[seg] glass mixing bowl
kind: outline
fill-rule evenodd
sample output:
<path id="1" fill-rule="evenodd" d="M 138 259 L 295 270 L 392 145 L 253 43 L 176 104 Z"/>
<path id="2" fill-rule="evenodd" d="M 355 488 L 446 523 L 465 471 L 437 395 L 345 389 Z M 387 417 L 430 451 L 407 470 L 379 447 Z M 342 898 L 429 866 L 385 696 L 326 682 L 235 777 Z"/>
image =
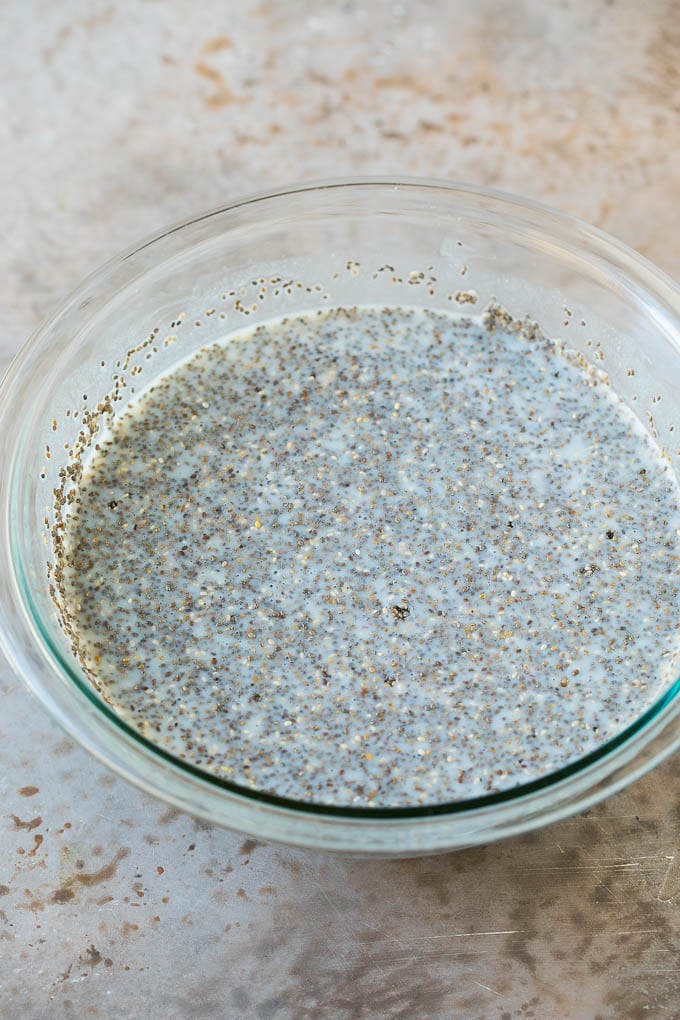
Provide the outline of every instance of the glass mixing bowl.
<path id="1" fill-rule="evenodd" d="M 531 202 L 477 188 L 425 180 L 369 179 L 308 184 L 245 199 L 165 231 L 108 263 L 85 282 L 19 352 L 0 388 L 0 540 L 5 567 L 0 576 L 0 640 L 11 665 L 64 728 L 102 762 L 146 791 L 211 822 L 269 839 L 315 848 L 388 856 L 438 852 L 516 834 L 584 809 L 642 775 L 680 744 L 680 680 L 618 737 L 564 769 L 508 791 L 436 806 L 380 809 L 325 806 L 291 801 L 246 789 L 201 771 L 154 745 L 116 716 L 78 668 L 52 602 L 47 569 L 55 488 L 73 445 L 86 438 L 99 403 L 117 379 L 126 398 L 205 344 L 272 317 L 342 304 L 404 304 L 451 309 L 476 297 L 475 311 L 493 300 L 517 317 L 532 316 L 549 336 L 561 337 L 611 377 L 612 384 L 677 467 L 680 452 L 673 431 L 680 418 L 680 289 L 643 258 L 597 230 Z"/>

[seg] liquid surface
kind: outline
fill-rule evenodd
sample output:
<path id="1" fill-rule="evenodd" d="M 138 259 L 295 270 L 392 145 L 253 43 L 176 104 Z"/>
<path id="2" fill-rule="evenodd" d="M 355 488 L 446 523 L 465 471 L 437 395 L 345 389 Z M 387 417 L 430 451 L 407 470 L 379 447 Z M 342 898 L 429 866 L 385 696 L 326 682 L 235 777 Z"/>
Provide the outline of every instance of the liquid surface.
<path id="1" fill-rule="evenodd" d="M 216 776 L 283 796 L 329 804 L 391 806 L 444 802 L 514 787 L 574 761 L 616 735 L 642 714 L 677 677 L 680 497 L 676 480 L 637 421 L 601 378 L 558 345 L 496 313 L 480 321 L 417 309 L 341 308 L 270 323 L 211 346 L 163 377 L 120 417 L 86 469 L 68 522 L 60 592 L 75 650 L 88 675 L 119 714 L 157 744 Z"/>

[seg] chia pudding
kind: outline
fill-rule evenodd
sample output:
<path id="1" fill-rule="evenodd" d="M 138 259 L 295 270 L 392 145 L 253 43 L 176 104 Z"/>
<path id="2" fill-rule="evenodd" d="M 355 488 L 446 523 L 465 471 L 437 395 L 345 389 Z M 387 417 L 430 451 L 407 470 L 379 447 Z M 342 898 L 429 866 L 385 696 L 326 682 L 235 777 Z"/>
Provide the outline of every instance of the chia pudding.
<path id="1" fill-rule="evenodd" d="M 638 719 L 676 679 L 680 654 L 680 487 L 656 445 L 602 376 L 566 347 L 496 309 L 476 318 L 409 307 L 339 307 L 272 321 L 206 347 L 146 389 L 98 440 L 65 518 L 55 575 L 65 625 L 84 673 L 120 717 L 162 748 L 201 769 L 246 787 L 304 801 L 348 806 L 394 807 L 439 803 L 500 791 L 537 779 L 590 753 Z"/>

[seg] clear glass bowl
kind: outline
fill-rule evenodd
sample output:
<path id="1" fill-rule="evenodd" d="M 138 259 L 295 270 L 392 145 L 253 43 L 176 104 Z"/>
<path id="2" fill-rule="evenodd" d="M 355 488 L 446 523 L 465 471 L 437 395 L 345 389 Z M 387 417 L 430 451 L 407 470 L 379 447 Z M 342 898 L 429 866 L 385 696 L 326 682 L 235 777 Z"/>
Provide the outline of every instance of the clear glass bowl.
<path id="1" fill-rule="evenodd" d="M 277 316 L 340 304 L 416 304 L 433 308 L 457 308 L 456 293 L 475 291 L 479 310 L 493 299 L 517 317 L 532 316 L 549 336 L 561 337 L 611 377 L 612 384 L 676 465 L 680 454 L 673 432 L 680 417 L 680 290 L 664 275 L 632 251 L 593 228 L 531 202 L 476 188 L 424 180 L 371 179 L 316 183 L 249 198 L 167 230 L 108 263 L 87 280 L 33 336 L 12 364 L 0 388 L 0 540 L 5 568 L 0 576 L 0 640 L 11 665 L 65 729 L 102 762 L 150 793 L 207 820 L 265 838 L 310 847 L 384 856 L 429 853 L 477 844 L 540 826 L 585 808 L 642 775 L 680 744 L 680 681 L 620 736 L 567 768 L 509 791 L 453 803 L 407 809 L 340 808 L 294 802 L 244 789 L 209 775 L 157 748 L 115 716 L 77 667 L 50 596 L 46 565 L 51 556 L 47 532 L 58 474 L 82 427 L 83 415 L 110 391 L 114 374 L 125 378 L 128 396 L 200 347 L 240 327 Z"/>

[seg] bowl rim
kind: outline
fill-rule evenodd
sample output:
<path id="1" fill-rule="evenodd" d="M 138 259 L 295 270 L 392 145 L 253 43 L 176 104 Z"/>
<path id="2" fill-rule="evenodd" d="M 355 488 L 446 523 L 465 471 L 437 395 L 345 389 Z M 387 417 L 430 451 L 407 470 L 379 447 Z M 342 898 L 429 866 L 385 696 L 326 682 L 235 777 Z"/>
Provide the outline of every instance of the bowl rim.
<path id="1" fill-rule="evenodd" d="M 8 571 L 26 631 L 37 642 L 43 664 L 64 683 L 69 683 L 84 697 L 111 734 L 122 736 L 127 747 L 140 750 L 138 766 L 150 757 L 161 763 L 164 772 L 178 774 L 213 792 L 226 803 L 235 798 L 249 806 L 267 807 L 288 815 L 356 823 L 462 818 L 536 800 L 564 787 L 563 811 L 559 796 L 551 814 L 556 818 L 572 812 L 567 803 L 574 780 L 590 789 L 589 803 L 611 794 L 618 784 L 610 782 L 603 791 L 593 792 L 597 783 L 607 779 L 620 763 L 617 751 L 628 761 L 659 735 L 659 730 L 680 711 L 680 677 L 631 724 L 591 752 L 539 778 L 496 792 L 448 802 L 408 806 L 375 807 L 302 801 L 239 785 L 183 760 L 153 742 L 115 713 L 73 668 L 42 627 L 23 566 L 13 555 L 12 531 L 17 515 L 12 513 L 12 481 L 0 477 L 0 533 L 7 535 Z M 482 200 L 540 221 L 540 232 L 578 250 L 587 245 L 589 259 L 602 259 L 610 270 L 617 269 L 632 277 L 637 285 L 664 302 L 673 321 L 680 324 L 680 289 L 673 280 L 641 255 L 598 228 L 534 200 L 489 188 L 432 178 L 381 175 L 308 181 L 258 192 L 178 222 L 151 235 L 105 262 L 71 292 L 25 343 L 11 363 L 0 385 L 0 423 L 8 421 L 11 386 L 26 370 L 31 357 L 69 309 L 85 303 L 88 293 L 122 263 L 130 262 L 157 243 L 196 224 L 251 206 L 309 193 L 361 187 L 399 191 L 419 189 L 446 196 Z M 68 704 L 44 679 L 27 670 L 18 639 L 8 624 L 9 614 L 2 614 L 0 621 L 0 646 L 15 670 L 62 725 L 82 745 L 116 772 L 155 795 L 178 804 L 177 796 L 142 780 L 138 768 L 126 767 L 125 756 L 113 754 L 110 746 L 102 748 L 91 711 L 76 718 L 69 717 Z M 680 733 L 638 769 L 639 775 L 651 768 L 680 745 Z M 186 808 L 222 824 L 230 823 L 198 805 Z M 0 587 L 0 604 L 7 601 L 7 593 Z M 627 777 L 618 787 L 632 781 Z"/>

